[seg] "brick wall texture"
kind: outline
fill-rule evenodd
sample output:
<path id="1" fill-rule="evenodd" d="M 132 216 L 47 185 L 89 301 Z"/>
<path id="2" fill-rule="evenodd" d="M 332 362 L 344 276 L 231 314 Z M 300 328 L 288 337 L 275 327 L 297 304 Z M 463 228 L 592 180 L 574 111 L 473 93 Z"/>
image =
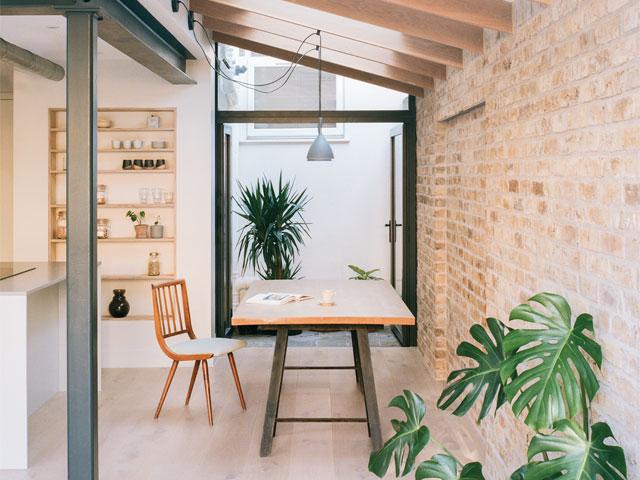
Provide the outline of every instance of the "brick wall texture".
<path id="1" fill-rule="evenodd" d="M 640 479 L 640 156 L 640 0 L 554 0 L 549 7 L 526 0 L 514 0 L 514 35 L 485 31 L 485 54 L 465 53 L 465 69 L 450 69 L 447 81 L 437 81 L 435 91 L 418 101 L 418 343 L 427 363 L 440 378 L 463 363 L 454 355 L 458 343 L 469 338 L 468 327 L 491 315 L 506 321 L 510 310 L 536 292 L 547 291 L 565 295 L 576 314 L 589 311 L 594 317 L 597 339 L 603 346 L 604 360 L 600 390 L 593 408 L 594 418 L 607 420 L 627 454 L 630 479 Z M 526 441 L 532 435 L 507 407 L 495 418 L 486 418 L 480 430 L 487 442 L 485 468 L 487 479 L 504 479 L 525 460 Z"/>

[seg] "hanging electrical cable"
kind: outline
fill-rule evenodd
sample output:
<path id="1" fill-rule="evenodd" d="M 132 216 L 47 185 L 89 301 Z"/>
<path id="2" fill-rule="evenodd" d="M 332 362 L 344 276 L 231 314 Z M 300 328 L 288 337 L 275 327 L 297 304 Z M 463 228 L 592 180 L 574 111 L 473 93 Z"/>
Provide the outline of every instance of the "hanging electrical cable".
<path id="1" fill-rule="evenodd" d="M 284 87 L 303 58 L 311 52 L 315 50 L 319 51 L 320 47 L 315 46 L 300 55 L 300 51 L 312 36 L 316 35 L 320 36 L 319 30 L 308 35 L 300 44 L 292 60 L 284 73 L 272 81 L 260 84 L 254 84 L 238 80 L 231 77 L 220 67 L 221 61 L 227 68 L 231 67 L 225 59 L 220 60 L 217 55 L 216 49 L 205 26 L 199 21 L 195 19 L 193 13 L 182 0 L 171 0 L 173 13 L 178 13 L 180 4 L 188 11 L 188 28 L 192 31 L 194 38 L 210 67 L 223 78 L 240 86 L 260 93 L 269 94 L 274 92 Z M 200 26 L 205 35 L 214 55 L 214 62 L 213 64 L 201 43 L 198 39 L 195 30 L 195 24 Z M 257 87 L 267 87 L 275 84 L 284 79 L 283 83 L 275 88 L 268 90 L 262 89 Z"/>

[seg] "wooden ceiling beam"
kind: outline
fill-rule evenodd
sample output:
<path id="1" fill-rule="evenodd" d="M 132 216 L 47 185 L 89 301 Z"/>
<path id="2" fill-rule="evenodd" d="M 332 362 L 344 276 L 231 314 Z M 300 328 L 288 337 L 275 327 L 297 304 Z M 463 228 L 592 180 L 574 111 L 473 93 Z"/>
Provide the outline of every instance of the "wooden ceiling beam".
<path id="1" fill-rule="evenodd" d="M 330 50 L 323 49 L 322 54 L 323 63 L 328 62 L 334 65 L 340 65 L 357 71 L 370 73 L 379 77 L 385 77 L 404 84 L 408 84 L 420 88 L 433 88 L 433 78 L 425 76 L 372 61 Z M 285 59 L 291 61 L 300 46 L 301 42 L 258 30 L 212 19 L 208 19 L 206 25 L 215 33 L 227 35 L 236 38 L 242 38 L 274 47 L 291 53 Z M 317 55 L 315 51 L 308 54 L 313 63 L 317 68 Z M 310 46 L 303 46 L 300 50 L 300 54 L 309 50 Z"/>
<path id="2" fill-rule="evenodd" d="M 361 22 L 286 2 L 281 0 L 215 0 L 215 5 L 213 0 L 190 0 L 190 8 L 196 12 L 209 17 L 215 17 L 216 5 L 220 4 L 245 10 L 290 23 L 346 38 L 391 50 L 397 53 L 459 68 L 463 66 L 462 49 L 400 33 L 396 31 Z"/>
<path id="3" fill-rule="evenodd" d="M 351 0 L 347 2 L 343 0 L 285 0 L 288 2 L 362 22 L 393 30 L 420 38 L 452 46 L 477 52 L 483 52 L 483 28 L 475 25 L 470 25 L 428 13 L 424 11 L 404 7 L 382 0 Z"/>
<path id="4" fill-rule="evenodd" d="M 446 65 L 399 53 L 388 49 L 327 33 L 322 33 L 322 48 L 339 52 L 373 61 L 401 69 L 440 79 L 446 79 Z M 318 37 L 314 34 L 316 30 L 253 12 L 229 6 L 210 0 L 211 8 L 207 9 L 208 15 L 203 18 L 205 27 L 210 28 L 211 19 L 255 29 L 281 36 L 300 42 L 312 35 L 306 42 L 312 45 L 318 45 Z"/>
<path id="5" fill-rule="evenodd" d="M 325 59 L 323 54 L 323 70 L 332 73 L 409 94 L 420 97 L 424 97 L 424 88 L 398 81 L 388 77 L 377 75 L 367 71 L 363 71 L 340 64 L 334 63 Z M 253 52 L 281 59 L 286 61 L 290 61 L 297 48 L 297 44 L 294 48 L 285 49 L 271 44 L 267 44 L 242 37 L 238 37 L 214 31 L 213 36 L 214 40 L 228 45 L 249 50 Z M 317 68 L 318 63 L 316 57 L 304 57 L 300 63 L 302 65 L 313 68 Z M 433 83 L 426 87 L 433 89 Z"/>
<path id="6" fill-rule="evenodd" d="M 457 21 L 507 33 L 513 33 L 512 9 L 512 3 L 504 0 L 383 0 L 390 5 L 413 9 Z"/>

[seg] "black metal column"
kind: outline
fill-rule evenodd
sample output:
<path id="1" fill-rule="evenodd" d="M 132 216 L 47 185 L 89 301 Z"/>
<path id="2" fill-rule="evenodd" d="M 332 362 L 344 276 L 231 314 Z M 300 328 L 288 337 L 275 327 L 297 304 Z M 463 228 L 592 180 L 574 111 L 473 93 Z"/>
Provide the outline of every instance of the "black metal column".
<path id="1" fill-rule="evenodd" d="M 98 478 L 97 341 L 97 240 L 96 232 L 97 134 L 97 81 L 97 16 L 95 11 L 68 11 L 67 16 L 67 217 L 68 221 L 67 262 L 67 412 L 68 438 L 68 479 L 73 480 L 93 480 Z"/>

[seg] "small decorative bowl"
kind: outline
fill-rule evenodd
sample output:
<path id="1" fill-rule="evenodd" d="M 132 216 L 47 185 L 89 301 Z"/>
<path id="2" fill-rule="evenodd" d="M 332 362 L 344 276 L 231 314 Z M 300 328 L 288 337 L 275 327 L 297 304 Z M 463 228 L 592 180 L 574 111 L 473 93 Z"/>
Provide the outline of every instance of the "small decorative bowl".
<path id="1" fill-rule="evenodd" d="M 166 164 L 165 159 L 157 159 L 155 164 L 155 168 L 158 169 L 166 169 Z"/>
<path id="2" fill-rule="evenodd" d="M 162 149 L 166 148 L 167 142 L 165 141 L 152 141 L 151 144 L 152 148 L 155 148 Z"/>
<path id="3" fill-rule="evenodd" d="M 103 119 L 98 119 L 97 122 L 97 127 L 100 128 L 110 128 L 112 124 L 111 120 Z"/>
<path id="4" fill-rule="evenodd" d="M 136 171 L 137 170 L 143 169 L 143 160 L 141 159 L 135 159 L 133 162 L 133 167 Z"/>
<path id="5" fill-rule="evenodd" d="M 122 163 L 122 169 L 125 170 L 129 170 L 133 169 L 133 165 L 132 160 L 128 159 L 124 159 Z"/>
<path id="6" fill-rule="evenodd" d="M 154 167 L 154 160 L 150 159 L 145 159 L 144 162 L 144 169 L 153 169 Z"/>

